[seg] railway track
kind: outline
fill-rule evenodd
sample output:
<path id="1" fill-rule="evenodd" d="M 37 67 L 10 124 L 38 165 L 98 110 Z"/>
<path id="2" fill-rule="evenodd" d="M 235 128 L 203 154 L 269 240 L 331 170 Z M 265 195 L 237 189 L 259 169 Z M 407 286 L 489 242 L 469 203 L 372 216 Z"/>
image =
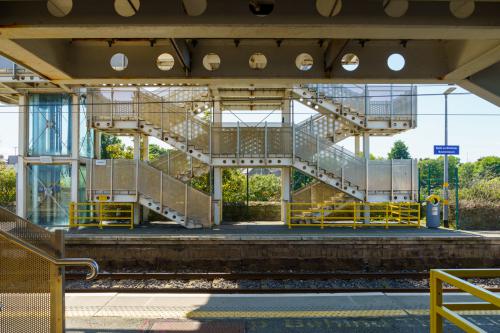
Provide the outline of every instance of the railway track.
<path id="1" fill-rule="evenodd" d="M 189 281 L 198 280 L 204 280 L 213 281 L 219 279 L 230 281 L 247 280 L 274 280 L 279 281 L 290 280 L 295 281 L 299 280 L 304 281 L 335 280 L 353 280 L 357 279 L 372 280 L 384 279 L 411 280 L 426 280 L 430 275 L 424 272 L 380 273 L 311 273 L 289 272 L 277 273 L 246 272 L 244 273 L 103 273 L 98 276 L 95 281 L 105 280 L 112 281 L 152 281 L 185 280 Z M 242 294 L 261 293 L 269 294 L 288 293 L 351 293 L 374 292 L 401 293 L 424 293 L 429 292 L 429 287 L 421 288 L 365 287 L 346 288 L 290 287 L 282 287 L 278 288 L 260 287 L 245 288 L 239 287 L 222 288 L 212 287 L 191 287 L 177 288 L 156 286 L 152 287 L 126 287 L 122 286 L 116 287 L 103 287 L 98 285 L 82 288 L 69 287 L 66 292 L 81 293 L 110 292 L 131 293 L 197 293 L 230 294 L 238 293 Z M 69 273 L 66 277 L 67 281 L 84 280 L 84 274 Z M 444 288 L 448 292 L 459 292 L 453 288 Z M 495 292 L 500 292 L 500 288 L 489 288 L 488 290 Z"/>

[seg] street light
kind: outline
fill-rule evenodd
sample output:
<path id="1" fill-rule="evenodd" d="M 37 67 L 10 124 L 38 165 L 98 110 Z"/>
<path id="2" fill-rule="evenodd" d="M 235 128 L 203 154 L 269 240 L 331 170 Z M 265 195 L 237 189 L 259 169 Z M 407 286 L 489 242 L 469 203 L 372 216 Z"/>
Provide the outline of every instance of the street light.
<path id="1" fill-rule="evenodd" d="M 448 154 L 444 154 L 444 166 L 443 189 L 443 224 L 445 228 L 449 228 L 449 200 L 448 167 Z M 448 146 L 448 95 L 452 93 L 456 88 L 454 87 L 450 87 L 444 92 L 445 100 L 445 146 Z"/>

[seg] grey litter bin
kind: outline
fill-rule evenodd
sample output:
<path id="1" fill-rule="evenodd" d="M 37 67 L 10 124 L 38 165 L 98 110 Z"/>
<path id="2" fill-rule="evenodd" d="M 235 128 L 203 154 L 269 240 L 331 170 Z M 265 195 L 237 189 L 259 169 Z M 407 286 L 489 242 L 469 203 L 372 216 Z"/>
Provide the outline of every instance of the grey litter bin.
<path id="1" fill-rule="evenodd" d="M 426 198 L 426 221 L 427 228 L 439 228 L 440 224 L 440 200 L 439 196 L 435 195 L 432 195 Z"/>

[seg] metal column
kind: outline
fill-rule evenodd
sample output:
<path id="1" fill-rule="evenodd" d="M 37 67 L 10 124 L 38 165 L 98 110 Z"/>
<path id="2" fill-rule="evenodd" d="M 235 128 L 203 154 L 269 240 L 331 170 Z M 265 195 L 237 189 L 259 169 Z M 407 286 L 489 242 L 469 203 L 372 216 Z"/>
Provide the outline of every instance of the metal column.
<path id="1" fill-rule="evenodd" d="M 134 160 L 138 160 L 137 161 L 141 160 L 141 134 L 134 134 L 133 141 L 133 154 Z M 141 206 L 138 201 L 134 203 L 134 225 L 138 225 L 140 223 L 141 219 Z M 138 168 L 138 164 L 136 167 Z M 138 190 L 137 187 L 136 190 Z"/>
<path id="2" fill-rule="evenodd" d="M 369 174 L 368 169 L 369 171 L 370 151 L 370 138 L 369 133 L 365 132 L 363 134 L 363 153 L 365 161 L 365 199 L 366 203 L 368 201 L 369 183 Z M 370 217 L 369 206 L 365 204 L 364 209 L 364 223 L 367 224 L 370 222 Z"/>
<path id="3" fill-rule="evenodd" d="M 214 212 L 213 216 L 215 225 L 220 225 L 222 220 L 222 172 L 222 168 L 218 167 L 213 167 L 213 175 L 214 173 L 213 180 L 214 185 L 213 192 L 213 212 Z"/>
<path id="4" fill-rule="evenodd" d="M 19 97 L 18 139 L 18 152 L 16 186 L 16 203 L 17 215 L 23 218 L 26 218 L 27 212 L 26 206 L 27 182 L 27 172 L 24 160 L 27 150 L 26 142 L 27 144 L 28 118 L 28 108 L 27 103 L 28 101 L 27 96 L 23 95 Z"/>
<path id="5" fill-rule="evenodd" d="M 77 94 L 71 96 L 71 127 L 72 131 L 71 138 L 71 199 L 72 202 L 78 202 L 79 200 L 78 196 L 79 188 L 79 170 L 80 164 L 79 160 L 80 140 L 80 123 L 79 100 Z"/>

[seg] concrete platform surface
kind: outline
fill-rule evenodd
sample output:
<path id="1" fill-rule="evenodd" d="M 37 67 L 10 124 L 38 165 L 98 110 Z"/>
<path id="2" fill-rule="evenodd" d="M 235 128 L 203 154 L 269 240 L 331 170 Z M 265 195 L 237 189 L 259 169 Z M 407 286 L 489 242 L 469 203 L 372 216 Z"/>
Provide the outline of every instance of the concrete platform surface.
<path id="1" fill-rule="evenodd" d="M 141 332 L 266 332 L 274 333 L 291 332 L 307 333 L 312 332 L 428 332 L 429 294 L 392 294 L 386 293 L 340 294 L 221 295 L 199 294 L 133 294 L 106 293 L 102 294 L 66 294 L 67 333 L 126 332 L 136 333 Z M 474 313 L 464 313 L 466 317 L 488 332 L 498 332 L 500 328 L 500 311 L 483 311 Z M 478 301 L 472 297 L 462 294 L 445 294 L 445 301 L 453 302 Z M 446 332 L 461 332 L 452 325 L 446 323 Z"/>
<path id="2" fill-rule="evenodd" d="M 72 229 L 67 232 L 66 237 L 68 243 L 91 239 L 100 240 L 132 240 L 137 239 L 160 240 L 256 240 L 260 239 L 293 240 L 323 240 L 345 238 L 376 238 L 409 239 L 462 238 L 480 237 L 491 238 L 500 238 L 500 231 L 473 232 L 444 229 L 434 229 L 407 227 L 395 227 L 387 229 L 380 227 L 367 227 L 355 229 L 343 227 L 333 227 L 321 229 L 317 227 L 298 227 L 291 229 L 279 222 L 250 222 L 248 223 L 236 223 L 218 226 L 211 229 L 195 229 L 191 230 L 172 224 L 149 224 L 138 226 L 132 230 L 125 228 L 88 228 Z"/>

